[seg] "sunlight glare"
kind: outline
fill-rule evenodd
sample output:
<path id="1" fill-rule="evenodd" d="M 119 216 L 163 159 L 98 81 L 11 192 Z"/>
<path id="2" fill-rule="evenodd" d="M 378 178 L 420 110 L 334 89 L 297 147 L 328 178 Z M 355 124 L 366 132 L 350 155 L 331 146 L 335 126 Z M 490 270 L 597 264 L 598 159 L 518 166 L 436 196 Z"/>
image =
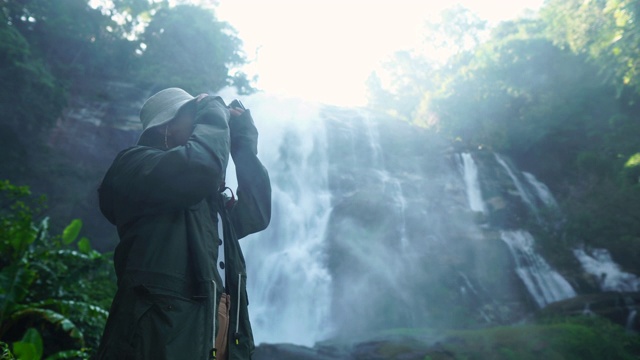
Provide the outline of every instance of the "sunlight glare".
<path id="1" fill-rule="evenodd" d="M 396 51 L 416 49 L 423 45 L 426 21 L 437 22 L 443 9 L 456 4 L 409 0 L 359 1 L 345 1 L 335 0 L 313 1 L 275 0 L 268 1 L 246 0 L 220 0 L 216 12 L 219 19 L 227 22 L 238 31 L 238 36 L 243 40 L 248 59 L 253 62 L 243 69 L 250 75 L 258 74 L 259 79 L 257 85 L 260 89 L 276 94 L 298 97 L 308 100 L 346 106 L 361 106 L 366 104 L 366 78 Z M 493 23 L 518 16 L 526 8 L 538 9 L 543 0 L 529 0 L 516 2 L 501 0 L 489 0 L 481 1 L 461 0 L 457 2 Z"/>

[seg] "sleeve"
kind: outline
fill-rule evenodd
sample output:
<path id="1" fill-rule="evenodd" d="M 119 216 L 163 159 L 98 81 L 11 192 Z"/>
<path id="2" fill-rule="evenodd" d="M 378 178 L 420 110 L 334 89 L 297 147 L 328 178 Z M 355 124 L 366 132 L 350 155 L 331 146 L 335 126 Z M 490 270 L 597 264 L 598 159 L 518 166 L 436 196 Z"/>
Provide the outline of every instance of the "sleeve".
<path id="1" fill-rule="evenodd" d="M 230 122 L 231 154 L 235 163 L 238 185 L 237 192 L 238 200 L 230 212 L 230 218 L 239 239 L 245 236 L 263 230 L 268 226 L 271 216 L 271 187 L 268 172 L 257 157 L 257 149 L 258 133 L 249 110 L 246 110 L 241 116 L 232 118 Z"/>
<path id="2" fill-rule="evenodd" d="M 221 99 L 214 97 L 207 97 L 197 103 L 196 115 L 192 134 L 185 145 L 176 147 L 166 151 L 149 147 L 136 147 L 122 157 L 123 168 L 119 175 L 118 186 L 132 200 L 154 205 L 187 207 L 197 203 L 207 196 L 216 192 L 223 178 L 229 158 L 230 144 L 228 121 L 229 113 Z"/>

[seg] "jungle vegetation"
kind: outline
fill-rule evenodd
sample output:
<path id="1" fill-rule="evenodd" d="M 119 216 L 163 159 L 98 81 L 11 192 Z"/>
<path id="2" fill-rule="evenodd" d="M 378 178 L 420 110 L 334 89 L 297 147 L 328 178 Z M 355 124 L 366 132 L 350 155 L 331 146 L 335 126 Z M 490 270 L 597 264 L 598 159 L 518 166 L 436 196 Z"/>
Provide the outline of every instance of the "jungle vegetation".
<path id="1" fill-rule="evenodd" d="M 464 9 L 451 10 L 433 30 L 445 44 L 457 50 L 444 62 L 410 52 L 399 53 L 389 65 L 392 81 L 384 84 L 375 73 L 370 77 L 371 107 L 445 136 L 458 151 L 487 149 L 511 156 L 521 168 L 538 175 L 556 193 L 567 218 L 561 228 L 541 241 L 547 256 L 578 243 L 607 248 L 627 272 L 640 273 L 640 24 L 640 0 L 548 0 L 540 13 L 491 27 Z M 128 80 L 149 90 L 178 85 L 191 92 L 214 91 L 231 84 L 244 94 L 254 91 L 252 80 L 238 70 L 246 61 L 240 41 L 230 24 L 218 21 L 212 11 L 189 5 L 169 6 L 168 1 L 113 0 L 110 6 L 94 8 L 85 0 L 0 0 L 0 149 L 3 155 L 0 178 L 8 171 L 34 176 L 25 165 L 28 155 L 17 134 L 30 137 L 29 146 L 38 146 L 41 135 L 52 127 L 77 87 L 99 88 L 106 81 Z M 95 351 L 115 288 L 110 254 L 96 252 L 82 233 L 82 219 L 71 220 L 59 231 L 50 231 L 56 215 L 47 213 L 46 202 L 27 188 L 4 180 L 0 184 L 0 359 L 87 358 Z M 580 324 L 578 328 L 569 323 L 557 326 L 571 333 L 572 345 L 595 339 L 592 330 L 603 325 Z M 502 350 L 507 358 L 520 347 L 517 342 Z M 619 328 L 611 330 L 608 345 L 619 337 Z"/>
<path id="2" fill-rule="evenodd" d="M 246 62 L 240 41 L 231 25 L 217 20 L 212 10 L 185 4 L 170 6 L 168 1 L 116 0 L 95 8 L 86 0 L 1 0 L 0 5 L 0 148 L 3 156 L 0 167 L 0 300 L 0 359 L 38 360 L 43 359 L 87 359 L 96 351 L 116 285 L 111 252 L 101 253 L 93 249 L 90 240 L 82 235 L 82 219 L 73 219 L 62 226 L 51 226 L 60 222 L 55 213 L 50 215 L 45 197 L 31 193 L 31 188 L 5 180 L 76 176 L 74 167 L 52 153 L 46 144 L 46 134 L 54 125 L 74 92 L 83 91 L 100 94 L 101 89 L 108 81 L 131 81 L 139 88 L 156 91 L 169 86 L 179 86 L 193 93 L 214 92 L 225 86 L 235 86 L 241 95 L 254 91 L 251 80 L 237 68 Z"/>

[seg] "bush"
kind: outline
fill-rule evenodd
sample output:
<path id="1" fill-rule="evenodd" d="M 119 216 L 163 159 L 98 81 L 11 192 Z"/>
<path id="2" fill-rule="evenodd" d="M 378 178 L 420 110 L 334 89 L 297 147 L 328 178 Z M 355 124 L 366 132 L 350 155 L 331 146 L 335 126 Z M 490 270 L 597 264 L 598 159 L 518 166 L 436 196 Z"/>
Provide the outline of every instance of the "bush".
<path id="1" fill-rule="evenodd" d="M 38 359 L 55 354 L 60 358 L 87 358 L 97 346 L 108 315 L 107 309 L 115 292 L 115 277 L 109 254 L 101 254 L 92 249 L 88 239 L 80 236 L 83 221 L 77 219 L 72 221 L 60 235 L 50 235 L 48 231 L 48 217 L 37 220 L 44 208 L 44 199 L 33 197 L 28 188 L 13 185 L 7 181 L 0 181 L 0 340 L 11 345 L 11 350 L 21 359 Z"/>

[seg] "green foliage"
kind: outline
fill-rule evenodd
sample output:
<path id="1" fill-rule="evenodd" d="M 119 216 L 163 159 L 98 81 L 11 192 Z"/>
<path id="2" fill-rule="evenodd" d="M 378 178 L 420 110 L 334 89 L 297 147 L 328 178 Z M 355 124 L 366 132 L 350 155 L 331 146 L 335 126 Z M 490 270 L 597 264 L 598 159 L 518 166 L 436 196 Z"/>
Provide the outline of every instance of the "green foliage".
<path id="1" fill-rule="evenodd" d="M 0 61 L 3 65 L 0 69 L 0 81 L 3 85 L 0 89 L 0 111 L 3 115 L 0 125 L 7 126 L 28 132 L 37 131 L 52 125 L 63 104 L 65 93 L 55 76 L 51 73 L 42 57 L 34 53 L 33 47 L 16 27 L 11 25 L 4 12 L 0 11 Z M 2 132 L 9 133 L 9 128 L 5 127 Z"/>
<path id="2" fill-rule="evenodd" d="M 594 318 L 575 318 L 563 320 L 556 320 L 545 324 L 501 327 L 471 331 L 459 331 L 450 333 L 442 342 L 442 347 L 457 359 L 492 359 L 501 360 L 554 359 L 563 360 L 636 359 L 640 354 L 640 338 L 636 335 L 627 333 L 623 328 L 604 319 Z"/>
<path id="3" fill-rule="evenodd" d="M 37 360 L 41 359 L 43 352 L 43 342 L 42 338 L 40 334 L 37 330 L 33 328 L 29 328 L 25 333 L 23 337 L 20 341 L 13 343 L 13 351 L 16 356 L 21 360 Z"/>
<path id="4" fill-rule="evenodd" d="M 11 352 L 7 343 L 0 341 L 0 360 L 15 360 L 14 356 Z"/>
<path id="5" fill-rule="evenodd" d="M 439 58 L 426 58 L 411 51 L 401 51 L 394 54 L 392 60 L 386 62 L 380 74 L 374 72 L 367 81 L 370 108 L 374 109 L 419 126 L 428 127 L 434 125 L 434 118 L 429 116 L 427 107 L 433 95 L 437 93 L 449 75 L 448 70 L 449 66 L 443 67 Z M 459 6 L 444 11 L 441 21 L 428 24 L 427 40 L 431 43 L 432 49 L 422 49 L 423 52 L 449 53 L 458 62 L 463 63 L 468 60 L 471 53 L 478 45 L 483 34 L 486 30 L 486 22 L 470 11 Z M 383 85 L 382 77 L 389 79 Z"/>
<path id="6" fill-rule="evenodd" d="M 143 83 L 148 83 L 158 89 L 173 86 L 181 87 L 190 92 L 216 91 L 231 83 L 234 78 L 229 76 L 230 68 L 243 64 L 245 60 L 239 51 L 241 42 L 227 23 L 217 21 L 213 13 L 195 6 L 181 5 L 171 8 L 163 8 L 155 14 L 141 38 L 143 49 L 140 59 L 141 63 L 139 78 Z M 241 83 L 246 92 L 247 85 L 246 77 L 236 73 L 236 82 Z"/>
<path id="7" fill-rule="evenodd" d="M 13 27 L 19 30 L 38 55 L 45 60 L 48 66 L 58 78 L 67 83 L 70 76 L 90 76 L 99 78 L 108 74 L 114 74 L 111 70 L 128 58 L 118 51 L 128 42 L 116 30 L 117 24 L 111 17 L 103 15 L 99 10 L 91 8 L 86 0 L 67 0 L 60 2 L 53 2 L 46 0 L 32 0 L 18 4 L 5 5 L 5 10 Z"/>
<path id="8" fill-rule="evenodd" d="M 640 30 L 637 24 L 640 17 L 640 8 L 637 0 L 608 0 L 592 1 L 570 0 L 553 0 L 546 3 L 541 15 L 547 24 L 546 31 L 556 44 L 570 48 L 574 52 L 587 54 L 592 61 L 600 66 L 601 70 L 621 89 L 625 86 L 632 86 L 640 91 L 640 60 Z"/>
<path id="9" fill-rule="evenodd" d="M 62 234 L 62 241 L 64 245 L 68 245 L 76 240 L 80 232 L 82 225 L 82 221 L 79 219 L 74 219 L 64 230 Z"/>
<path id="10" fill-rule="evenodd" d="M 108 254 L 103 255 L 91 249 L 88 239 L 77 240 L 81 232 L 82 222 L 75 219 L 65 228 L 61 235 L 53 236 L 48 233 L 48 218 L 36 223 L 35 218 L 40 215 L 29 204 L 34 202 L 28 188 L 15 186 L 4 180 L 0 184 L 0 202 L 3 206 L 0 215 L 2 226 L 0 233 L 1 260 L 0 273 L 0 340 L 14 339 L 26 330 L 21 340 L 13 343 L 13 352 L 21 359 L 40 359 L 43 355 L 61 358 L 83 354 L 84 359 L 90 355 L 84 348 L 95 349 L 108 315 L 106 311 L 115 292 L 114 274 Z M 40 199 L 36 204 L 42 204 Z"/>
<path id="11" fill-rule="evenodd" d="M 229 84 L 235 85 L 241 94 L 253 93 L 252 80 L 236 68 L 246 63 L 244 57 L 240 52 L 241 42 L 228 24 L 216 20 L 211 11 L 195 6 L 182 6 L 170 7 L 167 1 L 118 0 L 99 8 L 92 8 L 86 0 L 31 0 L 27 1 L 0 1 L 0 79 L 3 85 L 0 89 L 0 134 L 40 132 L 52 126 L 66 104 L 70 90 L 92 88 L 98 91 L 105 81 L 136 81 L 138 86 L 156 88 L 179 86 L 193 92 L 216 91 Z M 3 142 L 16 140 L 8 136 Z"/>
<path id="12" fill-rule="evenodd" d="M 391 82 L 383 87 L 379 74 L 373 73 L 368 79 L 369 99 L 370 107 L 374 109 L 402 120 L 424 126 L 429 125 L 428 120 L 422 120 L 418 118 L 423 94 L 433 92 L 437 87 L 438 76 L 432 63 L 420 58 L 409 52 L 399 52 L 394 55 L 394 61 L 385 65 L 386 74 L 391 77 Z"/>
<path id="13" fill-rule="evenodd" d="M 538 155 L 551 138 L 555 138 L 570 150 L 568 155 L 575 154 L 581 145 L 588 141 L 590 128 L 584 128 L 585 119 L 606 111 L 610 107 L 597 100 L 606 94 L 606 89 L 600 89 L 598 79 L 593 76 L 593 70 L 580 59 L 555 47 L 548 41 L 538 38 L 522 39 L 515 37 L 493 43 L 486 44 L 471 63 L 449 81 L 445 90 L 433 98 L 431 105 L 439 120 L 439 129 L 451 138 L 460 138 L 468 148 L 484 147 L 526 158 L 534 153 Z M 594 126 L 603 126 L 601 121 L 588 123 Z"/>

